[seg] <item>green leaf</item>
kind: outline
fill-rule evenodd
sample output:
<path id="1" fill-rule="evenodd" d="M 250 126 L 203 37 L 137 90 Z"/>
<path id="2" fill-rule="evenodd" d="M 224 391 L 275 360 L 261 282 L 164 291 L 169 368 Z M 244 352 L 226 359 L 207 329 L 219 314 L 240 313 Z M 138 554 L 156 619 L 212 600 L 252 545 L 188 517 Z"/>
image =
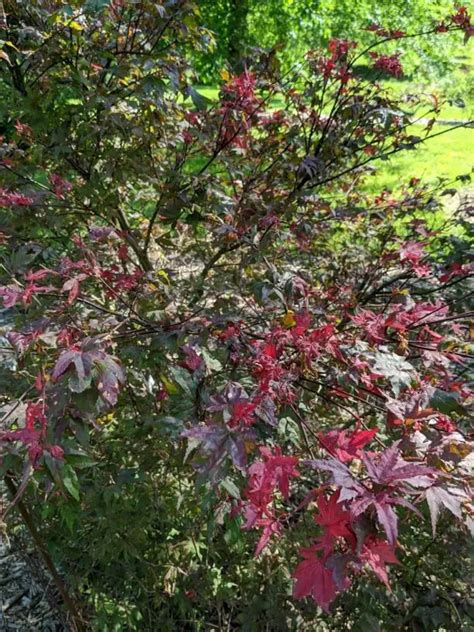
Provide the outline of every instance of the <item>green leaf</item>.
<path id="1" fill-rule="evenodd" d="M 89 13 L 99 12 L 107 8 L 110 3 L 110 0 L 87 0 L 84 6 L 84 10 Z"/>
<path id="2" fill-rule="evenodd" d="M 193 88 L 188 86 L 187 91 L 188 94 L 197 110 L 205 110 L 212 104 L 211 100 Z"/>
<path id="3" fill-rule="evenodd" d="M 402 357 L 394 353 L 388 351 L 387 347 L 380 347 L 380 351 L 377 351 L 374 355 L 375 360 L 374 367 L 374 371 L 381 374 L 391 383 L 394 393 L 398 395 L 402 388 L 411 384 L 413 377 L 414 370 L 413 366 Z"/>
<path id="4" fill-rule="evenodd" d="M 193 386 L 192 381 L 189 374 L 187 370 L 182 367 L 173 366 L 175 367 L 170 367 L 170 372 L 174 380 L 181 388 L 187 395 L 192 396 L 193 392 Z"/>
<path id="5" fill-rule="evenodd" d="M 90 374 L 87 376 L 82 377 L 76 374 L 75 374 L 70 377 L 68 382 L 69 388 L 72 392 L 77 393 L 81 393 L 91 387 L 92 381 L 92 375 Z"/>
<path id="6" fill-rule="evenodd" d="M 459 402 L 460 397 L 458 393 L 449 393 L 440 389 L 436 389 L 435 392 L 430 401 L 431 406 L 442 413 L 448 415 L 454 412 L 461 414 L 465 412 L 464 408 Z"/>
<path id="7" fill-rule="evenodd" d="M 79 486 L 79 482 L 76 474 L 73 468 L 67 464 L 65 464 L 62 469 L 62 481 L 65 488 L 69 493 L 75 500 L 79 501 L 80 497 Z"/>
<path id="8" fill-rule="evenodd" d="M 225 478 L 225 479 L 221 481 L 221 486 L 228 491 L 231 496 L 236 499 L 239 500 L 241 496 L 240 495 L 240 491 L 233 481 L 228 478 Z"/>
<path id="9" fill-rule="evenodd" d="M 206 349 L 200 349 L 200 353 L 204 359 L 207 367 L 212 371 L 220 372 L 222 369 L 222 365 L 220 361 L 209 353 Z"/>

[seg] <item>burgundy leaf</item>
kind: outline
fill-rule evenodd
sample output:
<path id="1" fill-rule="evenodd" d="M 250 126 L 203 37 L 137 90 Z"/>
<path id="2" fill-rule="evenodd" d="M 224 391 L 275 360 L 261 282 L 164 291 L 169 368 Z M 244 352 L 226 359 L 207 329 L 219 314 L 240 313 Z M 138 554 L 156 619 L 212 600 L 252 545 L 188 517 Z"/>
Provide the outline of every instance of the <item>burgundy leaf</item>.
<path id="1" fill-rule="evenodd" d="M 67 371 L 69 367 L 72 363 L 76 363 L 78 354 L 80 356 L 82 352 L 75 350 L 65 350 L 59 357 L 54 367 L 52 376 L 54 380 L 56 380 Z M 84 367 L 79 361 L 76 365 L 76 369 L 80 377 L 84 377 Z"/>
<path id="2" fill-rule="evenodd" d="M 374 503 L 376 510 L 378 520 L 384 529 L 388 539 L 391 544 L 395 544 L 398 533 L 398 522 L 396 513 L 388 503 Z"/>
<path id="3" fill-rule="evenodd" d="M 389 485 L 400 482 L 408 481 L 415 486 L 428 486 L 431 482 L 429 476 L 433 476 L 436 472 L 432 468 L 414 463 L 408 463 L 401 458 L 398 446 L 400 442 L 396 442 L 389 448 L 380 455 L 370 456 L 366 453 L 362 454 L 362 459 L 371 478 L 379 485 Z"/>
<path id="4" fill-rule="evenodd" d="M 390 589 L 387 572 L 385 566 L 386 563 L 400 564 L 396 557 L 394 549 L 390 544 L 385 541 L 371 537 L 366 539 L 363 546 L 360 557 L 362 561 L 368 564 L 372 569 L 378 578 Z"/>
<path id="5" fill-rule="evenodd" d="M 331 569 L 326 568 L 322 561 L 315 554 L 314 548 L 309 549 L 304 549 L 300 552 L 306 559 L 299 563 L 292 576 L 296 579 L 293 591 L 293 595 L 295 599 L 301 599 L 308 596 L 312 597 L 317 604 L 327 612 L 329 611 L 329 606 L 336 596 L 337 592 Z"/>

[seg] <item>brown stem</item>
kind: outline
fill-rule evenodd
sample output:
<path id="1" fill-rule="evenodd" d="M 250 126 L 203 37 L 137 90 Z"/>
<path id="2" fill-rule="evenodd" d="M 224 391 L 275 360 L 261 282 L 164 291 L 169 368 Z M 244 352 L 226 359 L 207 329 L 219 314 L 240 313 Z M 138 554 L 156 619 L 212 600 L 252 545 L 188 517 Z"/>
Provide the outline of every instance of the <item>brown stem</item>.
<path id="1" fill-rule="evenodd" d="M 77 632 L 85 631 L 85 627 L 75 600 L 71 597 L 42 539 L 34 524 L 31 516 L 26 506 L 22 500 L 18 500 L 17 507 L 23 521 L 30 534 L 41 557 L 45 565 L 49 571 L 67 609 L 71 615 L 74 628 Z M 17 487 L 11 476 L 6 475 L 4 480 L 9 491 L 14 498 L 17 494 Z"/>
<path id="2" fill-rule="evenodd" d="M 148 272 L 152 270 L 152 266 L 148 258 L 146 251 L 142 250 L 134 236 L 133 236 L 127 219 L 123 211 L 119 208 L 117 211 L 117 219 L 121 229 L 124 233 L 124 237 L 127 243 L 133 250 L 144 272 Z"/>

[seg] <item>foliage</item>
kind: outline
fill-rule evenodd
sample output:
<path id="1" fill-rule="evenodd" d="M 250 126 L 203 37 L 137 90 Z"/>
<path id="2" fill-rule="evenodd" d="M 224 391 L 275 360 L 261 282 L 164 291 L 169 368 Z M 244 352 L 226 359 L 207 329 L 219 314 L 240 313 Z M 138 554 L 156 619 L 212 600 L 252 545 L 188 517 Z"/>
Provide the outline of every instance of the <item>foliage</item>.
<path id="1" fill-rule="evenodd" d="M 285 67 L 299 61 L 309 48 L 316 48 L 326 45 L 332 37 L 355 39 L 366 46 L 370 41 L 370 32 L 366 29 L 372 24 L 389 24 L 392 28 L 408 32 L 425 23 L 428 15 L 432 20 L 440 20 L 453 9 L 451 0 L 417 0 L 407 3 L 383 2 L 368 0 L 353 2 L 346 0 L 269 0 L 263 2 L 232 0 L 200 0 L 199 5 L 203 22 L 214 36 L 212 50 L 196 57 L 196 61 L 202 80 L 213 83 L 218 76 L 217 71 L 229 64 L 234 71 L 242 69 L 240 57 L 251 58 L 255 47 L 274 51 L 270 59 L 275 63 L 275 54 Z M 406 69 L 418 76 L 428 75 L 432 76 L 435 69 L 443 72 L 454 67 L 452 42 L 431 37 L 410 41 L 407 47 L 401 41 L 388 46 L 388 53 L 400 48 L 404 53 Z"/>
<path id="2" fill-rule="evenodd" d="M 325 51 L 310 51 L 296 69 L 283 73 L 262 54 L 240 74 L 223 74 L 218 104 L 211 104 L 197 92 L 190 56 L 209 41 L 195 5 L 187 0 L 131 3 L 87 2 L 15 2 L 9 6 L 0 72 L 2 129 L 1 246 L 3 279 L 0 291 L 9 325 L 3 336 L 10 361 L 1 367 L 5 399 L 0 438 L 2 475 L 16 479 L 57 560 L 80 595 L 94 629 L 312 629 L 345 629 L 432 629 L 468 623 L 462 562 L 471 509 L 468 485 L 470 376 L 469 285 L 474 273 L 464 209 L 439 221 L 440 202 L 415 174 L 408 174 L 398 193 L 367 194 L 363 185 L 373 162 L 415 148 L 430 137 L 440 102 L 432 97 L 414 99 L 410 113 L 376 81 L 378 76 L 399 74 L 404 62 L 383 50 L 384 42 L 417 36 L 375 26 L 369 47 L 333 38 Z M 471 36 L 473 29 L 467 10 L 459 8 L 421 31 L 441 38 Z M 374 69 L 367 81 L 353 71 L 362 60 Z M 412 120 L 429 118 L 418 137 L 411 133 Z M 276 93 L 283 102 L 279 111 L 268 107 Z M 455 565 L 448 548 L 457 544 Z"/>

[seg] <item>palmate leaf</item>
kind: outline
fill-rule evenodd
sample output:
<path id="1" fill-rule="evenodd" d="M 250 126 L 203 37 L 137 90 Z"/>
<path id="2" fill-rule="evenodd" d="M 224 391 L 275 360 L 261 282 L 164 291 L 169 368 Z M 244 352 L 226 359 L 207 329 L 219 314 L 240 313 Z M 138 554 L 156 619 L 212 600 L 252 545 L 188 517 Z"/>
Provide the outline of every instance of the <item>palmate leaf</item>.
<path id="1" fill-rule="evenodd" d="M 199 472 L 208 476 L 211 481 L 215 483 L 221 480 L 226 460 L 230 459 L 234 466 L 243 473 L 246 469 L 247 464 L 246 447 L 246 442 L 255 440 L 255 435 L 253 431 L 239 429 L 235 432 L 223 425 L 213 424 L 207 425 L 201 424 L 183 432 L 182 436 L 188 439 L 189 443 L 188 452 L 198 448 L 198 457 L 195 463 L 195 467 Z"/>
<path id="2" fill-rule="evenodd" d="M 90 364 L 86 367 L 84 364 L 84 360 L 83 353 L 80 351 L 71 349 L 63 352 L 56 363 L 52 374 L 53 380 L 56 380 L 64 374 L 69 368 L 72 363 L 74 365 L 78 378 L 83 378 L 90 373 Z"/>
<path id="3" fill-rule="evenodd" d="M 433 534 L 434 536 L 436 533 L 436 528 L 439 515 L 440 512 L 443 507 L 447 509 L 458 518 L 462 519 L 461 506 L 461 500 L 467 498 L 462 490 L 454 489 L 449 490 L 437 485 L 434 485 L 425 491 L 425 497 L 430 511 Z"/>
<path id="4" fill-rule="evenodd" d="M 435 471 L 431 468 L 419 464 L 406 462 L 400 457 L 399 442 L 397 442 L 380 454 L 370 455 L 366 453 L 362 453 L 362 460 L 372 481 L 372 485 L 364 485 L 356 480 L 347 466 L 335 459 L 317 460 L 306 462 L 313 467 L 330 472 L 332 476 L 332 482 L 340 488 L 339 502 L 351 500 L 350 509 L 353 517 L 357 518 L 370 508 L 375 512 L 378 522 L 385 532 L 388 540 L 392 545 L 396 542 L 398 535 L 398 518 L 393 506 L 398 505 L 405 506 L 416 514 L 421 515 L 414 505 L 400 496 L 400 492 L 406 491 L 405 485 L 410 484 L 415 487 L 426 487 L 432 484 Z M 384 491 L 377 491 L 373 489 L 373 484 L 385 487 Z"/>
<path id="5" fill-rule="evenodd" d="M 89 388 L 93 380 L 101 396 L 107 404 L 112 405 L 116 403 L 121 386 L 125 381 L 125 374 L 119 363 L 102 349 L 93 341 L 88 340 L 80 349 L 69 349 L 63 352 L 57 361 L 53 371 L 53 379 L 58 380 L 71 369 L 72 365 L 76 372 L 70 376 L 69 383 L 70 390 L 77 393 L 81 393 Z"/>
<path id="6" fill-rule="evenodd" d="M 103 359 L 95 361 L 95 365 L 98 367 L 99 371 L 97 378 L 97 387 L 103 399 L 111 405 L 116 404 L 121 385 L 125 382 L 125 375 L 121 366 L 111 357 L 106 355 Z"/>
<path id="7" fill-rule="evenodd" d="M 451 415 L 453 413 L 463 414 L 466 412 L 466 408 L 461 403 L 461 398 L 460 394 L 455 392 L 451 393 L 446 392 L 440 389 L 436 389 L 430 401 L 430 405 L 437 410 L 447 415 Z"/>
<path id="8" fill-rule="evenodd" d="M 224 522 L 242 520 L 261 531 L 257 554 L 271 538 L 282 537 L 265 561 L 265 576 L 284 583 L 290 556 L 277 554 L 319 538 L 295 571 L 295 597 L 312 597 L 324 610 L 368 566 L 386 586 L 403 506 L 417 512 L 408 499 L 438 484 L 426 463 L 454 464 L 459 486 L 468 479 L 461 421 L 458 438 L 436 412 L 460 413 L 469 388 L 456 358 L 466 342 L 463 308 L 455 299 L 465 291 L 455 284 L 446 294 L 441 276 L 448 256 L 460 264 L 445 273 L 459 277 L 469 273 L 463 250 L 423 223 L 437 203 L 431 192 L 411 180 L 400 194 L 374 196 L 359 187 L 371 162 L 408 143 L 397 103 L 369 81 L 350 76 L 352 43 L 341 39 L 302 60 L 299 81 L 282 81 L 274 55 L 259 51 L 240 76 L 226 75 L 213 105 L 187 85 L 194 80 L 193 51 L 203 51 L 210 34 L 199 28 L 198 1 L 137 2 L 86 0 L 74 3 L 15 3 L 11 58 L 23 72 L 13 73 L 2 63 L 8 115 L 2 148 L 5 161 L 0 239 L 3 295 L 18 319 L 22 359 L 3 396 L 45 401 L 34 427 L 3 432 L 3 442 L 16 460 L 24 454 L 34 469 L 35 487 L 31 486 L 32 515 L 40 516 L 62 558 L 69 545 L 83 557 L 84 584 L 93 597 L 112 584 L 126 608 L 98 604 L 96 626 L 140 624 L 142 612 L 159 627 L 181 628 L 183 611 L 137 593 L 109 562 L 124 556 L 130 568 L 139 566 L 145 588 L 164 576 L 167 595 L 211 625 L 217 622 L 205 599 L 245 579 L 251 602 L 249 628 L 314 625 L 311 610 L 277 602 L 273 613 L 262 607 L 262 577 L 237 538 L 221 540 Z M 372 602 L 383 628 L 410 625 L 420 619 L 407 598 L 385 605 L 381 592 Z M 68 448 L 76 443 L 93 452 L 98 466 L 75 480 Z M 345 628 L 355 627 L 354 614 L 371 610 L 362 585 L 342 602 Z M 77 537 L 61 535 L 63 504 L 52 490 L 53 482 L 75 502 Z M 209 487 L 197 498 L 176 444 L 186 437 L 201 481 Z M 379 445 L 403 434 L 404 443 L 360 460 L 374 432 L 365 427 L 381 426 Z M 424 525 L 409 523 L 404 545 L 408 555 L 425 542 Z M 300 464 L 323 446 L 326 460 L 310 462 L 316 469 L 298 476 Z M 119 397 L 125 375 L 120 363 L 107 353 L 109 342 L 129 367 L 127 390 Z M 376 58 L 377 68 L 400 68 L 397 55 Z M 434 520 L 438 513 L 452 501 L 433 490 Z M 44 451 L 58 477 L 51 480 L 38 456 Z M 440 402 L 427 391 L 437 388 L 459 402 Z M 243 622 L 238 606 L 225 622 L 233 629 Z M 426 440 L 420 450 L 409 441 L 415 427 Z M 26 273 L 32 244 L 39 269 Z M 285 105 L 276 111 L 269 101 L 276 92 Z M 385 239 L 401 221 L 405 229 L 392 240 Z M 202 579 L 202 590 L 190 590 L 193 576 Z M 407 592 L 400 572 L 397 596 Z M 460 13 L 447 28 L 467 21 Z M 33 323 L 36 317 L 46 320 L 40 331 Z M 420 462 L 402 460 L 415 453 Z M 321 441 L 317 431 L 331 429 Z"/>
<path id="9" fill-rule="evenodd" d="M 378 427 L 373 429 L 349 432 L 345 430 L 333 430 L 327 433 L 319 433 L 318 436 L 320 442 L 330 454 L 334 456 L 342 462 L 349 462 L 356 458 L 360 458 L 363 448 L 371 441 L 378 431 Z"/>
<path id="10" fill-rule="evenodd" d="M 413 379 L 415 374 L 414 367 L 408 362 L 398 355 L 388 351 L 386 347 L 381 347 L 374 355 L 375 362 L 373 366 L 374 371 L 384 376 L 390 383 L 395 394 L 398 395 L 403 387 L 409 386 Z"/>
<path id="11" fill-rule="evenodd" d="M 393 545 L 396 542 L 398 534 L 398 519 L 396 514 L 389 502 L 380 503 L 375 501 L 375 505 L 378 521 L 383 528 L 387 536 L 388 541 Z"/>
<path id="12" fill-rule="evenodd" d="M 296 580 L 293 591 L 293 595 L 295 599 L 301 599 L 308 596 L 312 597 L 317 604 L 326 611 L 329 611 L 329 606 L 336 596 L 337 592 L 336 585 L 333 578 L 333 572 L 325 566 L 322 560 L 317 557 L 314 547 L 307 549 L 303 549 L 301 553 L 305 559 L 299 563 L 294 572 L 293 576 Z"/>
<path id="13" fill-rule="evenodd" d="M 385 565 L 388 563 L 395 564 L 399 564 L 399 562 L 395 555 L 395 552 L 393 546 L 383 540 L 372 538 L 368 538 L 365 543 L 361 552 L 361 559 L 369 565 L 380 580 L 389 588 L 388 574 Z"/>
<path id="14" fill-rule="evenodd" d="M 431 484 L 432 478 L 436 472 L 434 469 L 417 463 L 410 463 L 402 459 L 400 455 L 399 446 L 400 442 L 396 442 L 380 455 L 370 456 L 366 453 L 362 454 L 362 459 L 370 477 L 378 484 L 383 485 L 393 485 L 402 482 L 407 482 L 416 487 L 425 487 Z"/>
<path id="15" fill-rule="evenodd" d="M 306 464 L 316 469 L 330 472 L 332 476 L 332 481 L 341 489 L 339 497 L 339 501 L 351 499 L 364 494 L 365 488 L 359 483 L 356 480 L 347 466 L 335 459 L 331 458 L 330 459 L 324 460 L 319 459 L 306 461 Z"/>

